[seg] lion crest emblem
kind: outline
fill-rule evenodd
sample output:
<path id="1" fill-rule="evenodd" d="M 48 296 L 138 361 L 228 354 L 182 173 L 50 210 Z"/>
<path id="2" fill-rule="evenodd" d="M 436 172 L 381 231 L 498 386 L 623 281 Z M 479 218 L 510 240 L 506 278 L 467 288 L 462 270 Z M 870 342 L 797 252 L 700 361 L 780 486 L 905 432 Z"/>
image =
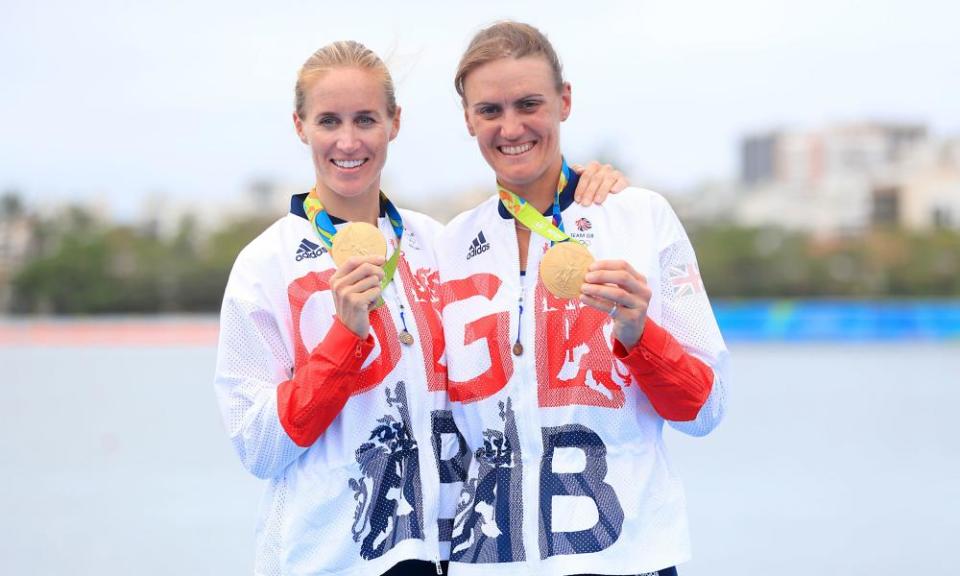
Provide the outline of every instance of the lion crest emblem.
<path id="1" fill-rule="evenodd" d="M 351 530 L 354 541 L 361 543 L 360 555 L 368 560 L 380 557 L 404 539 L 424 539 L 422 497 L 418 455 L 418 445 L 412 434 L 404 381 L 396 384 L 394 391 L 386 387 L 387 406 L 396 409 L 397 414 L 387 414 L 377 419 L 377 424 L 372 430 L 368 440 L 355 451 L 355 458 L 362 475 L 349 480 L 357 505 Z"/>
<path id="2" fill-rule="evenodd" d="M 477 449 L 474 455 L 477 462 L 476 477 L 468 478 L 464 485 L 456 512 L 451 543 L 451 560 L 478 563 L 499 563 L 525 560 L 521 527 L 522 515 L 522 487 L 521 451 L 511 399 L 507 397 L 506 402 L 499 402 L 499 415 L 504 424 L 503 430 L 488 429 L 483 432 L 483 447 Z"/>

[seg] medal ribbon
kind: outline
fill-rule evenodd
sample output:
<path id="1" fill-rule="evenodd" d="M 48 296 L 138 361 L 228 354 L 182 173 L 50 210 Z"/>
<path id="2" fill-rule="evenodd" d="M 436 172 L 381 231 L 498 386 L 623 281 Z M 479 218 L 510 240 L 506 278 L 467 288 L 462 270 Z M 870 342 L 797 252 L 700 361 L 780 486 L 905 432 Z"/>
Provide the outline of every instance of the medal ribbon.
<path id="1" fill-rule="evenodd" d="M 570 236 L 565 233 L 559 205 L 559 197 L 569 181 L 570 170 L 565 160 L 562 158 L 562 167 L 552 208 L 552 221 L 539 212 L 535 207 L 522 198 L 503 186 L 498 181 L 497 185 L 500 200 L 505 209 L 518 221 L 531 230 L 551 241 L 551 247 L 554 243 L 572 240 Z"/>
<path id="2" fill-rule="evenodd" d="M 308 218 L 313 224 L 320 238 L 328 248 L 332 248 L 337 231 L 329 215 L 319 200 L 309 193 L 302 206 Z M 401 215 L 397 209 L 381 190 L 380 195 L 380 202 L 384 206 L 386 214 L 397 238 L 397 245 L 393 253 L 384 266 L 384 277 L 381 283 L 381 291 L 385 290 L 392 280 L 396 270 L 400 253 L 400 246 L 404 228 Z"/>

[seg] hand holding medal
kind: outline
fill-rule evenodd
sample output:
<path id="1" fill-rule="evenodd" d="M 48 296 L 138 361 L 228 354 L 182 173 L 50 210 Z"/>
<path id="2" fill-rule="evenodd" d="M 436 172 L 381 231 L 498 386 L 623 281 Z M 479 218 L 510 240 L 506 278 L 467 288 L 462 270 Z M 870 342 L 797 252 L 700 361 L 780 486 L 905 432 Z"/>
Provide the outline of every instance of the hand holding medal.
<path id="1" fill-rule="evenodd" d="M 365 337 L 369 329 L 369 311 L 375 308 L 381 300 L 381 282 L 384 276 L 383 266 L 387 248 L 386 241 L 378 229 L 372 225 L 364 222 L 352 222 L 343 227 L 333 238 L 333 245 L 330 249 L 330 254 L 338 268 L 331 279 L 331 286 L 338 318 L 358 336 Z"/>
<path id="2" fill-rule="evenodd" d="M 349 258 L 356 257 L 380 256 L 385 258 L 387 249 L 386 241 L 378 228 L 365 222 L 352 222 L 341 229 L 334 237 L 333 245 L 330 250 L 331 256 L 338 268 L 343 267 Z"/>
<path id="3" fill-rule="evenodd" d="M 569 177 L 569 168 L 564 160 L 553 208 L 552 222 L 522 198 L 498 184 L 500 200 L 509 213 L 521 224 L 551 241 L 552 245 L 541 260 L 539 274 L 544 285 L 555 297 L 566 299 L 579 298 L 582 303 L 608 314 L 614 321 L 614 336 L 627 348 L 631 348 L 639 339 L 642 334 L 646 318 L 646 313 L 652 293 L 644 276 L 636 272 L 627 262 L 620 260 L 594 260 L 588 249 L 565 233 L 559 207 L 559 194 L 564 188 Z M 513 349 L 514 354 L 519 356 L 524 349 L 518 337 Z"/>
<path id="4" fill-rule="evenodd" d="M 358 337 L 365 339 L 369 331 L 369 312 L 382 294 L 381 283 L 384 276 L 384 256 L 352 256 L 336 269 L 330 281 L 337 318 Z"/>
<path id="5" fill-rule="evenodd" d="M 581 288 L 580 302 L 608 314 L 613 320 L 613 335 L 628 350 L 634 346 L 643 333 L 647 312 L 652 293 L 644 276 L 633 269 L 630 264 L 622 260 L 598 260 L 590 265 Z"/>
<path id="6" fill-rule="evenodd" d="M 365 338 L 369 330 L 369 312 L 383 304 L 382 294 L 393 279 L 401 252 L 399 248 L 404 230 L 401 214 L 381 191 L 379 199 L 397 238 L 397 247 L 389 259 L 385 258 L 387 247 L 386 241 L 377 227 L 365 222 L 351 222 L 338 231 L 320 201 L 311 194 L 304 200 L 304 210 L 317 231 L 320 238 L 328 247 L 337 269 L 330 279 L 338 318 L 361 338 Z M 406 328 L 403 303 L 398 299 L 399 314 L 403 328 L 399 335 L 400 341 L 407 346 L 413 344 L 414 338 Z"/>

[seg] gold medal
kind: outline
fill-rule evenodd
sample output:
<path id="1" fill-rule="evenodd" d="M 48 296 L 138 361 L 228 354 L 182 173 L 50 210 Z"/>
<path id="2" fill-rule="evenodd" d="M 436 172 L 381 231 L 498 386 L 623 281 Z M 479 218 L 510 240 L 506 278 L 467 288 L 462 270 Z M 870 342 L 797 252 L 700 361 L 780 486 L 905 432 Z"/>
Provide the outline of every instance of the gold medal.
<path id="1" fill-rule="evenodd" d="M 401 343 L 408 346 L 414 344 L 414 338 L 412 334 L 406 330 L 402 330 L 399 335 L 399 339 Z"/>
<path id="2" fill-rule="evenodd" d="M 338 267 L 343 265 L 351 256 L 385 256 L 387 248 L 386 241 L 378 228 L 365 222 L 352 222 L 344 227 L 334 236 L 333 243 L 330 253 L 332 258 Z"/>
<path id="3" fill-rule="evenodd" d="M 588 269 L 594 260 L 588 249 L 577 241 L 567 241 L 554 244 L 544 255 L 539 266 L 540 277 L 545 287 L 557 298 L 570 299 L 579 297 L 581 287 Z"/>
<path id="4" fill-rule="evenodd" d="M 519 356 L 522 355 L 523 351 L 523 345 L 518 341 L 516 342 L 515 342 L 512 348 L 512 351 L 515 356 Z"/>

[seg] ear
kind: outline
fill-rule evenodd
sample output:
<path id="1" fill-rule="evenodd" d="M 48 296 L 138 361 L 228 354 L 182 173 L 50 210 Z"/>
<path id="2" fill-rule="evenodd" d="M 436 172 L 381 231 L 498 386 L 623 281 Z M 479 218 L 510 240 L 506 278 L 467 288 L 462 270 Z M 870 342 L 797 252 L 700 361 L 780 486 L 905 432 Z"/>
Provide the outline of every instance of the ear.
<path id="1" fill-rule="evenodd" d="M 303 122 L 295 110 L 292 115 L 296 132 L 301 141 L 305 144 L 308 144 L 308 142 L 303 129 Z"/>
<path id="2" fill-rule="evenodd" d="M 467 109 L 466 104 L 464 104 L 464 118 L 467 129 L 471 137 L 476 137 L 476 133 L 471 123 L 468 110 Z"/>
<path id="3" fill-rule="evenodd" d="M 570 82 L 565 82 L 561 91 L 561 121 L 565 121 L 569 116 L 571 111 L 572 97 L 572 88 Z"/>
<path id="4" fill-rule="evenodd" d="M 396 138 L 399 132 L 400 126 L 401 112 L 402 110 L 400 106 L 397 106 L 395 113 L 391 121 L 391 127 L 390 131 L 389 140 L 392 141 Z"/>

